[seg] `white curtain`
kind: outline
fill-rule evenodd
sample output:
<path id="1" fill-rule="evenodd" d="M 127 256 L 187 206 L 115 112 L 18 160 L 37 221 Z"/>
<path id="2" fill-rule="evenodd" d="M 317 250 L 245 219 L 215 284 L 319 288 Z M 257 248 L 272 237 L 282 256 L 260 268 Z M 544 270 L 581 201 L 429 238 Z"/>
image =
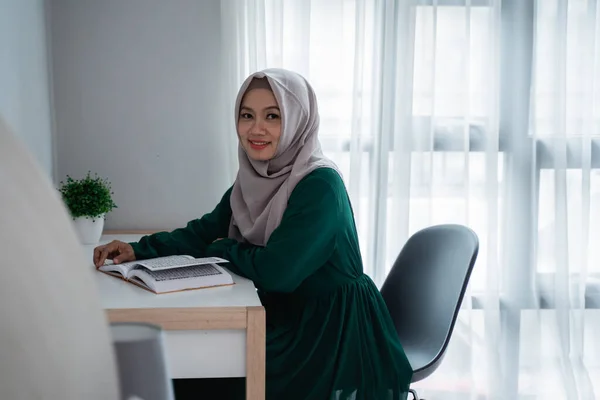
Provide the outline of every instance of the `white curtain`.
<path id="1" fill-rule="evenodd" d="M 237 88 L 249 73 L 268 67 L 284 67 L 306 75 L 318 94 L 321 117 L 321 139 L 325 152 L 340 165 L 355 209 L 366 272 L 380 285 L 407 238 L 422 227 L 442 223 L 461 223 L 473 228 L 480 238 L 480 252 L 448 354 L 437 373 L 414 385 L 428 399 L 600 399 L 600 343 L 600 323 L 598 285 L 600 274 L 600 21 L 597 0 L 281 0 L 222 0 L 223 54 L 227 77 L 224 91 L 231 110 Z"/>

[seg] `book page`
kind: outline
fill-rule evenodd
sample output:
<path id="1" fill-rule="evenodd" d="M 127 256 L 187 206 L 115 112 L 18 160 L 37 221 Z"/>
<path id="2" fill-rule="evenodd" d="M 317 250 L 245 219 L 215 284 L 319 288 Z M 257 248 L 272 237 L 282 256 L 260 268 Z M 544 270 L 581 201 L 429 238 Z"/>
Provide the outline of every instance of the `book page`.
<path id="1" fill-rule="evenodd" d="M 136 262 L 132 262 L 119 264 L 115 264 L 107 261 L 105 264 L 98 268 L 100 271 L 107 272 L 116 272 L 121 274 L 124 278 L 128 276 L 129 271 L 135 267 Z"/>
<path id="2" fill-rule="evenodd" d="M 119 269 L 123 275 L 128 276 L 130 271 L 134 269 L 138 264 L 138 261 L 130 261 L 132 262 L 128 262 L 119 264 L 114 264 L 113 267 L 119 268 Z"/>
<path id="3" fill-rule="evenodd" d="M 135 268 L 130 272 L 131 282 L 142 286 L 136 279 L 143 281 L 143 285 L 145 287 L 156 293 L 164 293 L 215 286 L 230 285 L 234 284 L 233 277 L 224 269 L 217 264 L 205 264 L 201 265 L 194 265 L 185 267 L 154 271 L 151 271 L 145 268 Z"/>
<path id="4" fill-rule="evenodd" d="M 145 272 L 153 279 L 158 282 L 163 281 L 194 278 L 215 275 L 222 275 L 222 272 L 214 266 L 209 264 L 202 265 L 196 265 L 173 269 L 150 271 Z"/>
<path id="5" fill-rule="evenodd" d="M 214 257 L 204 258 L 194 258 L 190 256 L 170 256 L 168 257 L 164 257 L 146 260 L 138 261 L 137 264 L 146 268 L 151 271 L 157 271 L 190 266 L 227 262 L 226 260 Z"/>
<path id="6" fill-rule="evenodd" d="M 190 259 L 194 259 L 190 256 L 183 255 L 177 255 L 173 256 L 160 257 L 151 259 L 140 260 L 136 261 L 137 265 L 142 266 L 150 270 L 154 270 L 167 268 L 171 268 L 175 266 L 184 264 L 189 263 Z"/>

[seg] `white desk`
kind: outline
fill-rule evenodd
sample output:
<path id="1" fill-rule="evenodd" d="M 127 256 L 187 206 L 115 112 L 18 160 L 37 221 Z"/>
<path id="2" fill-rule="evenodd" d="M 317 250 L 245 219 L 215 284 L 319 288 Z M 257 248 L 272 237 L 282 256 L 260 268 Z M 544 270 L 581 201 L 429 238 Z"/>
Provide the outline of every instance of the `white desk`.
<path id="1" fill-rule="evenodd" d="M 157 295 L 122 280 L 98 272 L 95 276 L 102 304 L 107 313 L 110 322 L 145 322 L 161 325 L 165 330 L 167 360 L 172 378 L 246 377 L 246 399 L 264 399 L 265 369 L 265 313 L 252 282 L 232 273 L 236 285 Z M 115 239 L 127 242 L 138 241 L 140 234 L 103 235 L 100 243 L 106 243 Z M 94 246 L 85 246 L 85 250 L 90 256 L 90 267 L 93 267 L 92 258 Z"/>

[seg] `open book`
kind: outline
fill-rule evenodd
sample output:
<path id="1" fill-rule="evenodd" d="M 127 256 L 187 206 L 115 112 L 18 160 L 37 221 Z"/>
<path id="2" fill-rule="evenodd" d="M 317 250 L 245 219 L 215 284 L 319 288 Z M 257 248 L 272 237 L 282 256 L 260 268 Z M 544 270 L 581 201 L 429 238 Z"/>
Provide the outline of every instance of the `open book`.
<path id="1" fill-rule="evenodd" d="M 214 257 L 208 258 L 196 258 L 189 256 L 170 256 L 144 260 L 135 261 L 119 264 L 106 264 L 98 268 L 99 271 L 121 278 L 157 294 L 178 291 L 233 284 L 233 278 L 227 271 L 218 265 L 218 263 L 227 263 L 224 259 Z"/>

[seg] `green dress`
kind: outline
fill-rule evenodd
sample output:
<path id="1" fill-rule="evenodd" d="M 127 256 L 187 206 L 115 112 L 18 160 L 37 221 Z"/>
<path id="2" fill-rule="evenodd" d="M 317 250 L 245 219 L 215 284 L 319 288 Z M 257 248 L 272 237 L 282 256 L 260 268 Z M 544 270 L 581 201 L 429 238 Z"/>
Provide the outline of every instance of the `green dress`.
<path id="1" fill-rule="evenodd" d="M 280 226 L 274 231 L 265 248 L 229 239 L 214 240 L 227 237 L 232 213 L 229 200 L 231 189 L 227 191 L 213 212 L 188 223 L 186 228 L 146 236 L 132 246 L 138 259 L 177 254 L 221 257 L 230 261 L 228 268 L 235 273 L 251 279 L 255 284 L 267 315 L 266 374 L 266 391 L 268 400 L 397 400 L 406 398 L 412 370 L 402 348 L 385 304 L 376 286 L 363 270 L 353 212 L 343 181 L 334 170 L 323 168 L 314 171 L 303 179 L 292 192 Z"/>

